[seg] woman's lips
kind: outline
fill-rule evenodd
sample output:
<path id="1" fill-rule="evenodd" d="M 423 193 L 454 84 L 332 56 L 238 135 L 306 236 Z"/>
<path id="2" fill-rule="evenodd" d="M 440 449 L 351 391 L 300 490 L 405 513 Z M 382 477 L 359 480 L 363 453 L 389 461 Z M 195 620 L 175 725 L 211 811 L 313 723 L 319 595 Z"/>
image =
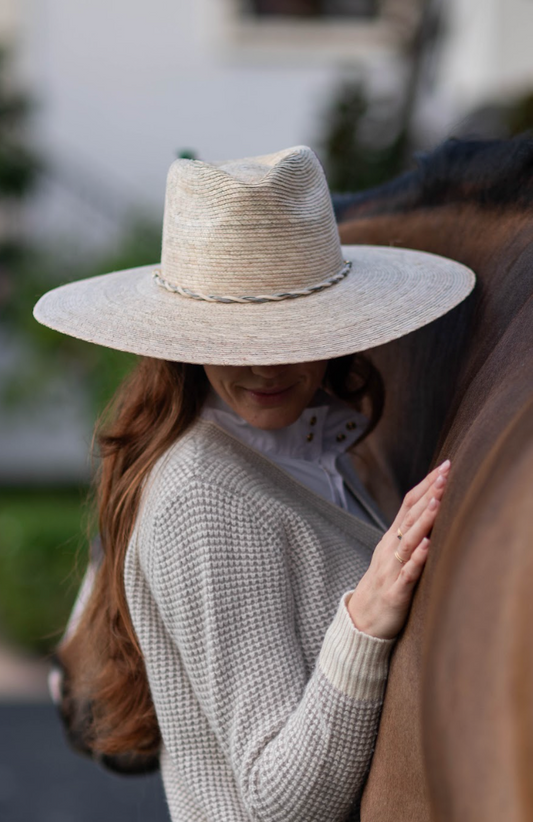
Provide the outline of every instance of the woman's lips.
<path id="1" fill-rule="evenodd" d="M 264 406 L 275 405 L 288 396 L 294 386 L 290 386 L 283 389 L 268 389 L 262 390 L 248 389 L 244 389 L 254 402 Z"/>

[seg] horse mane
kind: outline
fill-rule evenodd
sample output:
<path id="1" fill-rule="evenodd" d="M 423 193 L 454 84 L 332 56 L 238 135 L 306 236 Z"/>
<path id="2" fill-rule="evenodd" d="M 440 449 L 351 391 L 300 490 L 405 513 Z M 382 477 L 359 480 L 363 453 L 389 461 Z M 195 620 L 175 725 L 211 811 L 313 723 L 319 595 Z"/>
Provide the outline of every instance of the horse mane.
<path id="1" fill-rule="evenodd" d="M 385 184 L 356 194 L 336 195 L 334 200 L 337 222 L 343 222 L 358 217 L 366 217 L 438 207 L 456 203 L 471 203 L 483 208 L 497 209 L 512 206 L 525 210 L 533 207 L 533 137 L 526 133 L 509 140 L 449 139 L 430 152 L 422 152 L 414 155 L 416 167 Z"/>

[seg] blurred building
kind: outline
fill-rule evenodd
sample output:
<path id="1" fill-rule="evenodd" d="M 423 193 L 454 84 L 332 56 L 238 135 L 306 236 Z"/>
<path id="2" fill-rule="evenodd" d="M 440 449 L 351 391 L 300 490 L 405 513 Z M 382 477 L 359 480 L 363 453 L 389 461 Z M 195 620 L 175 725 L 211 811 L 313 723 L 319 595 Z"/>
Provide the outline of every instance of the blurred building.
<path id="1" fill-rule="evenodd" d="M 33 204 L 32 229 L 46 236 L 57 231 L 87 239 L 90 249 L 112 237 L 133 204 L 151 209 L 157 219 L 161 217 L 167 168 L 180 151 L 192 150 L 199 158 L 214 159 L 257 154 L 304 142 L 317 146 L 324 103 L 335 91 L 340 79 L 362 71 L 376 88 L 400 83 L 403 53 L 416 27 L 422 0 L 284 0 L 154 0 L 150 3 L 100 0 L 85 3 L 62 0 L 31 0 L 17 5 L 16 42 L 18 49 L 17 73 L 39 102 L 34 122 L 34 136 L 49 162 L 48 181 L 40 203 Z"/>
<path id="2" fill-rule="evenodd" d="M 161 216 L 166 169 L 181 150 L 192 150 L 201 158 L 215 159 L 261 153 L 304 141 L 318 148 L 324 107 L 343 79 L 361 75 L 372 92 L 401 90 L 405 74 L 405 57 L 411 48 L 425 0 L 154 0 L 150 3 L 100 0 L 85 3 L 68 0 L 2 0 L 0 16 L 0 31 L 17 45 L 17 74 L 39 103 L 34 123 L 34 139 L 49 161 L 49 185 L 32 213 L 32 229 L 46 235 L 59 230 L 88 239 L 89 248 L 114 237 L 131 205 L 144 206 Z M 434 140 L 439 138 L 473 107 L 533 83 L 533 54 L 528 37 L 533 28 L 533 5 L 530 0 L 435 0 L 430 4 L 442 15 L 441 38 L 426 61 L 417 114 L 421 126 Z"/>
<path id="3" fill-rule="evenodd" d="M 18 10 L 18 4 L 15 3 L 15 0 L 3 0 L 2 4 L 0 7 L 0 37 L 10 38 L 16 33 L 16 25 L 19 19 Z"/>
<path id="4" fill-rule="evenodd" d="M 474 110 L 504 105 L 533 89 L 533 53 L 530 40 L 533 29 L 533 3 L 527 0 L 438 0 L 442 15 L 442 38 L 428 69 L 430 85 L 421 105 L 421 120 L 430 140 L 440 140 Z"/>

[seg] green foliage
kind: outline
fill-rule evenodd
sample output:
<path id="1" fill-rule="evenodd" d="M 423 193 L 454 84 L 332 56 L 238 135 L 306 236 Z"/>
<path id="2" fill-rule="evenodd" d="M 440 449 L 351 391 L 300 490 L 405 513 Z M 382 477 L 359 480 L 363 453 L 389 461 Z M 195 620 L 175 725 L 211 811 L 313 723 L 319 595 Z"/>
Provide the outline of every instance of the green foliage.
<path id="1" fill-rule="evenodd" d="M 187 148 L 183 148 L 178 151 L 176 156 L 180 159 L 184 159 L 197 160 L 197 154 L 194 149 Z"/>
<path id="2" fill-rule="evenodd" d="M 530 91 L 525 94 L 515 99 L 507 109 L 506 124 L 509 131 L 509 136 L 514 136 L 533 129 L 533 91 Z"/>
<path id="3" fill-rule="evenodd" d="M 32 316 L 33 307 L 43 293 L 63 283 L 121 269 L 156 263 L 160 258 L 160 229 L 145 219 L 134 219 L 117 252 L 88 261 L 71 249 L 23 245 L 13 237 L 0 240 L 0 324 L 3 342 L 14 350 L 11 371 L 3 373 L 0 385 L 0 404 L 14 412 L 26 403 L 38 413 L 41 400 L 55 398 L 65 402 L 65 391 L 81 390 L 88 403 L 87 414 L 92 420 L 103 410 L 121 380 L 136 361 L 135 356 L 77 340 L 42 326 Z M 87 489 L 0 489 L 0 637 L 31 651 L 45 654 L 56 645 L 68 619 L 86 561 L 88 544 L 83 501 Z M 28 193 L 40 166 L 22 142 L 22 126 L 29 109 L 28 101 L 7 91 L 5 80 L 6 55 L 0 51 L 0 209 L 10 208 L 13 198 Z"/>
<path id="4" fill-rule="evenodd" d="M 333 192 L 355 192 L 370 188 L 387 181 L 403 170 L 407 139 L 405 130 L 398 126 L 398 110 L 393 101 L 370 101 L 359 81 L 343 83 L 325 113 L 325 132 L 321 142 L 324 152 L 324 163 L 329 185 Z"/>
<path id="5" fill-rule="evenodd" d="M 48 653 L 57 642 L 64 628 L 72 607 L 87 560 L 86 517 L 84 506 L 85 489 L 29 490 L 1 489 L 0 494 L 0 636 L 30 651 L 41 653 Z"/>
<path id="6" fill-rule="evenodd" d="M 33 185 L 37 173 L 41 167 L 34 154 L 20 145 L 0 144 L 0 191 L 2 196 L 21 197 L 27 193 Z"/>
<path id="7" fill-rule="evenodd" d="M 54 647 L 66 624 L 80 581 L 79 569 L 85 566 L 88 543 L 83 502 L 87 489 L 0 490 L 0 635 L 30 651 L 46 653 Z M 21 345 L 22 355 L 0 387 L 0 401 L 12 407 L 25 403 L 38 410 L 40 398 L 53 396 L 58 380 L 71 391 L 82 385 L 89 402 L 88 415 L 94 418 L 103 410 L 121 380 L 136 361 L 136 356 L 84 342 L 53 331 L 37 323 L 32 316 L 33 306 L 42 293 L 59 284 L 74 280 L 73 273 L 54 253 L 14 246 L 4 248 L 0 263 L 9 268 L 11 285 L 0 312 L 0 321 L 7 337 Z M 118 252 L 89 265 L 81 261 L 76 273 L 81 278 L 130 267 L 158 262 L 160 252 L 160 231 L 139 220 L 131 229 Z"/>
<path id="8" fill-rule="evenodd" d="M 36 322 L 32 314 L 33 307 L 41 295 L 50 289 L 63 283 L 108 272 L 157 262 L 160 254 L 160 231 L 145 221 L 138 220 L 131 228 L 118 251 L 88 265 L 81 260 L 75 272 L 52 252 L 30 247 L 12 254 L 9 265 L 11 286 L 0 312 L 0 322 L 10 338 L 21 346 L 22 356 L 14 364 L 12 373 L 5 378 L 0 389 L 0 402 L 11 408 L 27 401 L 36 407 L 40 397 L 50 396 L 59 384 L 66 379 L 73 387 L 82 386 L 89 399 L 88 415 L 95 417 L 107 403 L 121 380 L 133 366 L 137 359 L 134 355 L 87 343 L 58 333 Z"/>
<path id="9" fill-rule="evenodd" d="M 24 130 L 32 105 L 29 97 L 10 88 L 8 81 L 8 72 L 10 55 L 8 49 L 0 46 L 0 198 L 13 197 L 19 198 L 23 196 L 32 188 L 42 164 L 33 151 L 24 146 L 23 141 Z"/>

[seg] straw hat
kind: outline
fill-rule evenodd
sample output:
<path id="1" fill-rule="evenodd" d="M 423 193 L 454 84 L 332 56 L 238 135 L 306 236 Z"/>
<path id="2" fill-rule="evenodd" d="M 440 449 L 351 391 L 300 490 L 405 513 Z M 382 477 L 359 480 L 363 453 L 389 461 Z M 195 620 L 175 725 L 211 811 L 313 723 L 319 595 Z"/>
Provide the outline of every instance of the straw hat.
<path id="1" fill-rule="evenodd" d="M 307 146 L 297 146 L 269 155 L 217 163 L 189 160 L 176 160 L 168 171 L 161 263 L 101 275 L 64 285 L 45 294 L 35 306 L 34 315 L 40 323 L 72 336 L 112 348 L 163 359 L 208 364 L 275 364 L 327 359 L 370 348 L 402 336 L 444 314 L 467 296 L 476 281 L 471 270 L 452 260 L 417 251 L 389 247 L 341 246 L 325 176 L 316 155 Z"/>

